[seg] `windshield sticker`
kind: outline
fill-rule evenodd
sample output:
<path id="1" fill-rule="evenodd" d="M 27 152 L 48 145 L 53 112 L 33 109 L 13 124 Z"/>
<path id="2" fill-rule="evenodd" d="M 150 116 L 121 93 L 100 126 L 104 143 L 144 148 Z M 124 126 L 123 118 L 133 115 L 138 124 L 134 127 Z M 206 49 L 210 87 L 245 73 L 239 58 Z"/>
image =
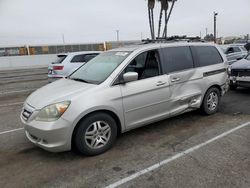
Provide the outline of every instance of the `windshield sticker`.
<path id="1" fill-rule="evenodd" d="M 124 56 L 128 55 L 128 52 L 118 52 L 114 55 L 120 56 Z"/>

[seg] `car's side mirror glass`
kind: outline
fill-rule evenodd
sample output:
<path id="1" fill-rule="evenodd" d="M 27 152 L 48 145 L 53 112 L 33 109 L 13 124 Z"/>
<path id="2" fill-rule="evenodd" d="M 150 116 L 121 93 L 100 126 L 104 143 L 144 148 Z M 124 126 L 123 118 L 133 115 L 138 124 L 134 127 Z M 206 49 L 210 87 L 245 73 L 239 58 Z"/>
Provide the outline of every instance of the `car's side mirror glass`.
<path id="1" fill-rule="evenodd" d="M 123 79 L 124 83 L 126 83 L 138 80 L 138 73 L 136 72 L 128 72 L 124 74 L 123 75 Z"/>

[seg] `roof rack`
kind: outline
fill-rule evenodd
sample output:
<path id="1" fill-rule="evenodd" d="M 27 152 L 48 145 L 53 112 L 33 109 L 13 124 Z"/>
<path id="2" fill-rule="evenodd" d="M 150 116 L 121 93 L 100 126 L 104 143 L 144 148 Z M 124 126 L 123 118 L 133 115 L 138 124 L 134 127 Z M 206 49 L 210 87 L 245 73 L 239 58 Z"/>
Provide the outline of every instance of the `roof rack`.
<path id="1" fill-rule="evenodd" d="M 153 43 L 161 43 L 176 42 L 180 41 L 193 42 L 205 42 L 205 41 L 201 39 L 201 38 L 197 36 L 198 37 L 187 37 L 186 35 L 182 36 L 175 35 L 177 36 L 173 36 L 165 38 L 157 38 L 153 40 L 151 39 L 146 39 L 142 40 L 143 45 L 144 44 Z"/>

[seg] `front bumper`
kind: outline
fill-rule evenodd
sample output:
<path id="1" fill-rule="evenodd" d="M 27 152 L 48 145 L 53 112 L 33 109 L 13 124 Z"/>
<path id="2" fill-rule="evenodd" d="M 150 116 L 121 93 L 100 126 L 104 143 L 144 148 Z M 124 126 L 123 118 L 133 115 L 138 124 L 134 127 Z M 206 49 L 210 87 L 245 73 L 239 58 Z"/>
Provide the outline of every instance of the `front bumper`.
<path id="1" fill-rule="evenodd" d="M 21 120 L 24 125 L 26 137 L 34 144 L 48 151 L 53 152 L 60 152 L 67 151 L 71 150 L 71 141 L 72 133 L 73 131 L 71 122 L 67 121 L 62 118 L 58 119 L 57 121 L 51 122 L 42 122 L 34 120 L 24 120 L 23 116 L 21 114 Z"/>
<path id="2" fill-rule="evenodd" d="M 235 86 L 244 87 L 250 87 L 250 77 L 232 77 L 231 75 L 230 80 L 230 84 Z"/>

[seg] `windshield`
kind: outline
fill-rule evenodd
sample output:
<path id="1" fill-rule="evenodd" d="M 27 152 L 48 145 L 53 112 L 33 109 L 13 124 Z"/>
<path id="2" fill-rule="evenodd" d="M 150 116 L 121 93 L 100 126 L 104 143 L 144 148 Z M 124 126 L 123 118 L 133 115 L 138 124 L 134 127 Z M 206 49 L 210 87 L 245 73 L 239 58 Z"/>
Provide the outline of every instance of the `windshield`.
<path id="1" fill-rule="evenodd" d="M 250 54 L 248 54 L 245 59 L 249 60 L 250 62 Z"/>
<path id="2" fill-rule="evenodd" d="M 117 52 L 109 52 L 103 53 L 91 60 L 83 66 L 70 76 L 70 79 L 81 81 L 94 84 L 99 84 L 106 80 L 110 75 L 126 58 L 130 53 L 128 52 L 119 52 L 115 51 Z"/>

